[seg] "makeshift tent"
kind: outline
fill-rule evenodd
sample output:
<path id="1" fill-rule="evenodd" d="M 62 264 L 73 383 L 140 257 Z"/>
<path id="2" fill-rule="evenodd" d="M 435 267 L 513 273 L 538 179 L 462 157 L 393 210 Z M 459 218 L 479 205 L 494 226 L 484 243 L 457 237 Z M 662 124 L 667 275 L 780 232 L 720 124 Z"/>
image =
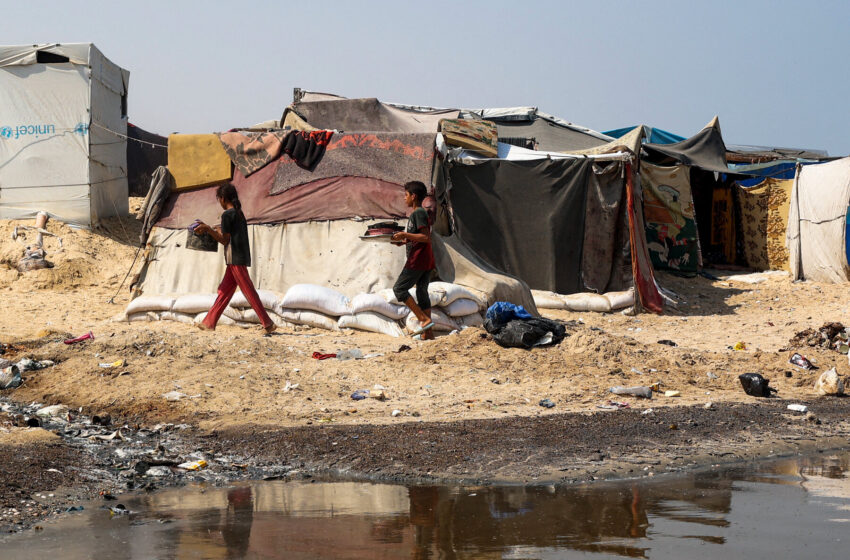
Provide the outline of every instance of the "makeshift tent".
<path id="1" fill-rule="evenodd" d="M 360 239 L 370 221 L 392 219 L 404 222 L 407 214 L 400 179 L 402 170 L 419 170 L 417 178 L 429 183 L 435 134 L 355 133 L 336 135 L 312 173 L 293 165 L 289 156 L 283 155 L 246 177 L 237 167 L 233 172 L 232 183 L 236 186 L 249 226 L 253 261 L 249 271 L 257 289 L 283 293 L 297 284 L 309 284 L 333 289 L 349 297 L 362 293 L 375 293 L 392 286 L 405 261 L 405 250 L 390 244 Z M 147 257 L 136 286 L 138 292 L 148 296 L 214 293 L 225 266 L 220 246 L 217 253 L 187 250 L 187 226 L 197 218 L 215 226 L 222 210 L 214 198 L 215 187 L 172 192 L 148 240 Z M 485 265 L 460 239 L 435 239 L 433 244 L 439 278 L 475 290 L 485 302 L 497 297 L 519 304 L 536 313 L 529 289 L 523 283 Z M 421 165 L 422 152 L 417 149 L 395 149 L 404 146 L 420 146 L 423 138 L 428 137 L 427 168 Z M 357 174 L 347 175 L 345 150 L 354 150 Z M 358 141 L 366 136 L 372 141 L 364 143 Z"/>
<path id="2" fill-rule="evenodd" d="M 499 145 L 499 155 L 504 159 L 485 158 L 466 152 L 449 151 L 438 180 L 436 195 L 441 205 L 447 208 L 454 234 L 492 266 L 524 280 L 533 289 L 564 294 L 619 291 L 635 288 L 643 307 L 660 313 L 661 301 L 653 279 L 645 244 L 639 186 L 635 184 L 632 152 L 618 142 L 605 147 L 612 153 L 576 154 L 537 152 L 503 144 Z"/>
<path id="3" fill-rule="evenodd" d="M 850 202 L 850 157 L 831 162 L 798 167 L 791 196 L 786 240 L 788 249 L 791 274 L 794 280 L 802 279 L 835 283 L 850 280 L 850 272 L 846 252 L 846 228 L 848 209 Z"/>
<path id="4" fill-rule="evenodd" d="M 85 227 L 95 224 L 102 218 L 128 214 L 127 151 L 127 92 L 129 73 L 108 60 L 93 44 L 53 44 L 0 47 L 0 206 L 0 218 L 15 219 L 30 217 L 43 210 L 58 220 Z"/>
<path id="5" fill-rule="evenodd" d="M 786 236 L 793 180 L 789 179 L 762 178 L 759 183 L 744 187 L 739 184 L 737 191 L 738 208 L 743 237 L 742 246 L 746 265 L 757 270 L 789 270 L 788 252 L 786 246 Z"/>
<path id="6" fill-rule="evenodd" d="M 644 125 L 646 141 L 652 144 L 671 144 L 680 142 L 685 140 L 686 138 L 670 132 L 654 127 Z M 603 134 L 614 138 L 620 138 L 635 129 L 633 125 L 632 127 L 622 128 L 603 132 Z"/>

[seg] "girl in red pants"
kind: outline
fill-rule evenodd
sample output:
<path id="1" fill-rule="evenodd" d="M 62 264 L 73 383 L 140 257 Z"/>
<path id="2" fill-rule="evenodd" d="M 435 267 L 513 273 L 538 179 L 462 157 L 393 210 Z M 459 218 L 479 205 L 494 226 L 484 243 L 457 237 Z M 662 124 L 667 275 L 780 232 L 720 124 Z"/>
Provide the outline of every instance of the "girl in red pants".
<path id="1" fill-rule="evenodd" d="M 266 312 L 246 269 L 251 265 L 251 260 L 247 224 L 236 189 L 232 184 L 223 184 L 216 191 L 217 200 L 224 210 L 221 216 L 221 227 L 215 229 L 201 222 L 194 230 L 198 234 L 208 233 L 224 246 L 226 269 L 225 275 L 219 286 L 216 300 L 203 322 L 198 324 L 198 328 L 205 330 L 214 330 L 218 321 L 231 299 L 238 286 L 258 316 L 266 333 L 272 333 L 276 327 Z"/>

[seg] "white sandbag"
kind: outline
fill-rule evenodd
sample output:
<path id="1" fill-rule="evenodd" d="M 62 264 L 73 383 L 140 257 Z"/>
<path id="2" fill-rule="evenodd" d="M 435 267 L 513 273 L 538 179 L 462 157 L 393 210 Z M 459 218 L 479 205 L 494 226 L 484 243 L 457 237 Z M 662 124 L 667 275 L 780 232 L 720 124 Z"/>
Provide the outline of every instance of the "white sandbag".
<path id="1" fill-rule="evenodd" d="M 565 303 L 565 309 L 582 312 L 588 311 L 599 312 L 611 312 L 611 302 L 604 295 L 592 293 L 579 293 L 562 296 Z"/>
<path id="2" fill-rule="evenodd" d="M 348 297 L 330 288 L 309 284 L 296 284 L 289 289 L 278 305 L 279 308 L 317 311 L 327 315 L 339 316 L 352 313 Z"/>
<path id="3" fill-rule="evenodd" d="M 477 313 L 481 310 L 478 302 L 472 299 L 466 298 L 459 298 L 441 308 L 448 315 L 453 318 L 466 316 Z"/>
<path id="4" fill-rule="evenodd" d="M 435 307 L 443 304 L 445 295 L 445 292 L 441 290 L 431 290 L 430 285 L 429 286 L 429 297 L 432 307 Z M 392 289 L 385 289 L 378 292 L 388 303 L 399 305 L 403 303 L 398 301 Z M 409 290 L 409 294 L 416 300 L 416 288 L 414 287 Z"/>
<path id="5" fill-rule="evenodd" d="M 288 322 L 281 317 L 277 313 L 269 312 L 269 316 L 272 320 L 275 325 L 279 328 L 288 328 L 293 326 L 293 324 Z"/>
<path id="6" fill-rule="evenodd" d="M 169 296 L 140 296 L 131 301 L 128 305 L 125 312 L 128 316 L 149 311 L 170 311 L 175 299 Z"/>
<path id="7" fill-rule="evenodd" d="M 397 320 L 390 319 L 379 313 L 369 311 L 365 311 L 354 314 L 341 316 L 338 321 L 339 328 L 350 328 L 379 333 L 394 337 L 401 337 L 405 335 L 398 324 Z"/>
<path id="8" fill-rule="evenodd" d="M 351 314 L 357 314 L 369 311 L 381 314 L 389 318 L 397 320 L 402 319 L 410 312 L 406 306 L 399 304 L 390 303 L 383 297 L 379 294 L 365 294 L 359 294 L 350 300 Z"/>
<path id="9" fill-rule="evenodd" d="M 241 317 L 240 321 L 253 324 L 262 324 L 256 312 L 252 308 L 248 308 L 241 311 Z"/>
<path id="10" fill-rule="evenodd" d="M 167 311 L 159 313 L 159 321 L 172 321 L 190 324 L 194 323 L 194 315 L 190 314 L 171 312 L 173 311 Z"/>
<path id="11" fill-rule="evenodd" d="M 611 310 L 617 310 L 633 306 L 635 303 L 634 289 L 629 289 L 629 290 L 618 292 L 608 292 L 604 294 L 611 304 Z"/>
<path id="12" fill-rule="evenodd" d="M 178 297 L 172 306 L 171 311 L 180 313 L 193 314 L 209 311 L 216 300 L 217 294 L 188 294 Z M 226 307 L 222 315 L 235 321 L 241 319 L 241 315 L 239 311 L 230 307 Z"/>
<path id="13" fill-rule="evenodd" d="M 236 324 L 235 320 L 223 314 L 218 320 L 217 325 L 224 325 L 231 326 Z M 194 323 L 199 323 L 203 321 L 207 316 L 207 312 L 203 312 L 195 316 Z"/>
<path id="14" fill-rule="evenodd" d="M 266 290 L 257 290 L 257 293 L 264 308 L 268 310 L 274 310 L 281 298 L 277 293 Z M 229 304 L 232 307 L 239 309 L 250 308 L 251 306 L 246 297 L 240 290 L 235 293 Z"/>
<path id="15" fill-rule="evenodd" d="M 444 332 L 456 330 L 460 330 L 460 326 L 452 319 L 436 308 L 431 308 L 431 318 L 435 325 L 434 330 Z M 405 323 L 408 330 L 412 332 L 421 328 L 421 325 L 413 313 L 408 315 Z"/>
<path id="16" fill-rule="evenodd" d="M 154 312 L 141 312 L 127 315 L 127 322 L 142 322 L 157 321 L 159 318 L 158 314 Z"/>
<path id="17" fill-rule="evenodd" d="M 456 319 L 461 329 L 471 327 L 483 327 L 484 321 L 483 316 L 479 313 L 475 313 L 469 315 L 463 316 Z"/>
<path id="18" fill-rule="evenodd" d="M 291 323 L 310 326 L 318 328 L 322 328 L 327 330 L 338 331 L 338 321 L 336 317 L 331 317 L 315 311 L 294 309 L 278 308 L 278 315 L 284 320 Z"/>
<path id="19" fill-rule="evenodd" d="M 567 307 L 562 295 L 560 295 L 550 291 L 540 290 L 532 290 L 531 292 L 536 307 L 540 309 L 566 309 Z"/>
<path id="20" fill-rule="evenodd" d="M 487 306 L 483 300 L 473 291 L 461 285 L 439 281 L 429 283 L 429 290 L 435 290 L 444 293 L 442 305 L 448 305 L 461 298 L 470 299 L 478 303 L 480 310 Z"/>

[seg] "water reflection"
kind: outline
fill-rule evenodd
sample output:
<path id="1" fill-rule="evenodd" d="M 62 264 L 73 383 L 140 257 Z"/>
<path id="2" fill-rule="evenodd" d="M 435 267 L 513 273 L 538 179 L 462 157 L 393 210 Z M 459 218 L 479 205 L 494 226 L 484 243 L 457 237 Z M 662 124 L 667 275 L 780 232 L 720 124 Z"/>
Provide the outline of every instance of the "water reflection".
<path id="1" fill-rule="evenodd" d="M 351 559 L 560 558 L 583 555 L 642 558 L 730 555 L 771 558 L 794 551 L 843 555 L 835 536 L 850 519 L 850 454 L 771 463 L 757 468 L 738 469 L 646 482 L 574 488 L 536 487 L 471 488 L 343 483 L 262 482 L 225 488 L 195 487 L 132 497 L 124 502 L 137 514 L 112 520 L 105 510 L 95 510 L 48 525 L 45 531 L 8 538 L 2 545 L 2 558 L 50 556 L 60 550 L 64 559 L 83 558 L 320 558 Z"/>

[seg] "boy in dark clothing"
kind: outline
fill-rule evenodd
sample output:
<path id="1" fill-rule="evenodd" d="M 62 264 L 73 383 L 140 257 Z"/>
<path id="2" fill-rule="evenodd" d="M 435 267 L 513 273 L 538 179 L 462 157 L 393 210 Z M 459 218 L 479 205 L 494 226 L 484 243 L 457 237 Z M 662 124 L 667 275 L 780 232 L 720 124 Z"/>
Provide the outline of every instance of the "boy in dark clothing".
<path id="1" fill-rule="evenodd" d="M 394 294 L 398 301 L 405 304 L 414 314 L 422 327 L 413 333 L 414 337 L 424 340 L 433 339 L 433 324 L 430 313 L 431 304 L 428 289 L 431 272 L 435 267 L 430 236 L 430 225 L 427 213 L 422 206 L 422 201 L 427 195 L 427 190 L 423 182 L 413 181 L 404 185 L 406 205 L 413 209 L 409 217 L 406 231 L 395 233 L 391 239 L 399 244 L 407 244 L 407 260 L 401 273 L 393 288 Z M 416 302 L 407 290 L 416 285 Z"/>

